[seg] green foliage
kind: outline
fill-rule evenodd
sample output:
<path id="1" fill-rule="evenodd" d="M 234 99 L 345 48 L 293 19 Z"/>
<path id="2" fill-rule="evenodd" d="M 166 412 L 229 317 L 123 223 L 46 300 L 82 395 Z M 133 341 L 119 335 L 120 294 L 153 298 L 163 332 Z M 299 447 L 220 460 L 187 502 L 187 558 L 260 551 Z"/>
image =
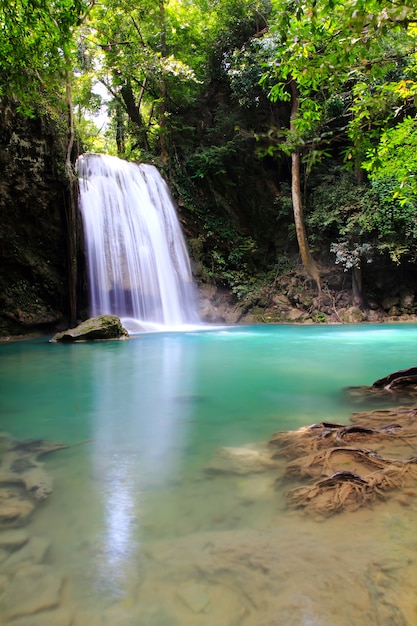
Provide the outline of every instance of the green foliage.
<path id="1" fill-rule="evenodd" d="M 417 118 L 406 117 L 403 121 L 395 126 L 384 131 L 377 146 L 368 150 L 367 159 L 362 166 L 368 171 L 372 180 L 376 183 L 379 188 L 384 184 L 391 186 L 390 193 L 393 199 L 398 199 L 398 203 L 404 207 L 404 212 L 417 202 Z"/>
<path id="2" fill-rule="evenodd" d="M 415 89 L 415 65 L 414 56 L 416 33 L 412 24 L 416 17 L 416 6 L 374 0 L 311 0 L 303 3 L 274 0 L 270 32 L 262 39 L 264 71 L 262 82 L 272 101 L 290 101 L 291 95 L 289 87 L 292 80 L 296 84 L 299 95 L 299 108 L 293 120 L 294 130 L 289 136 L 281 131 L 275 142 L 271 139 L 272 148 L 279 151 L 286 142 L 293 149 L 306 153 L 312 149 L 316 151 L 316 158 L 323 156 L 331 138 L 347 133 L 351 143 L 346 150 L 346 160 L 358 167 L 366 151 L 370 149 L 398 113 L 414 105 L 413 93 Z M 338 119 L 331 119 L 336 112 Z M 334 111 L 336 101 L 339 109 Z"/>
<path id="3" fill-rule="evenodd" d="M 231 160 L 241 148 L 234 139 L 226 142 L 224 145 L 213 145 L 199 148 L 189 157 L 188 164 L 192 177 L 204 178 L 210 176 L 226 175 L 230 168 L 230 164 Z"/>
<path id="4" fill-rule="evenodd" d="M 347 268 L 354 267 L 363 260 L 372 260 L 371 250 L 376 254 L 388 254 L 393 262 L 400 263 L 403 259 L 412 260 L 417 258 L 417 226 L 415 218 L 417 205 L 410 202 L 400 203 L 398 199 L 393 197 L 393 191 L 397 182 L 387 179 L 376 180 L 370 184 L 359 185 L 350 173 L 336 168 L 319 177 L 319 182 L 312 181 L 314 188 L 310 197 L 308 223 L 310 231 L 310 238 L 316 249 L 320 249 L 332 242 L 331 251 L 336 254 L 336 259 Z"/>
<path id="5" fill-rule="evenodd" d="M 80 25 L 88 7 L 87 0 L 0 0 L 0 26 L 1 30 L 0 47 L 0 96 L 7 96 L 16 100 L 21 113 L 32 116 L 35 108 L 60 99 L 62 95 L 63 74 L 67 68 L 68 56 L 72 49 L 74 30 Z"/>

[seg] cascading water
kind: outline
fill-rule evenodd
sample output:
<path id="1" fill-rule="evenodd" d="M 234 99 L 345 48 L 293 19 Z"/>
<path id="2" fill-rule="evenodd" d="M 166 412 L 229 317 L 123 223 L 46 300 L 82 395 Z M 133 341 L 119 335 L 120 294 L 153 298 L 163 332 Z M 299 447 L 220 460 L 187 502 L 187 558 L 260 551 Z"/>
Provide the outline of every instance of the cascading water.
<path id="1" fill-rule="evenodd" d="M 83 222 L 87 254 L 91 315 L 111 313 L 118 315 L 129 332 L 166 328 L 178 328 L 199 323 L 195 302 L 190 263 L 183 235 L 167 185 L 155 167 L 151 165 L 130 163 L 113 156 L 93 154 L 79 156 L 77 166 L 80 184 L 80 206 Z"/>

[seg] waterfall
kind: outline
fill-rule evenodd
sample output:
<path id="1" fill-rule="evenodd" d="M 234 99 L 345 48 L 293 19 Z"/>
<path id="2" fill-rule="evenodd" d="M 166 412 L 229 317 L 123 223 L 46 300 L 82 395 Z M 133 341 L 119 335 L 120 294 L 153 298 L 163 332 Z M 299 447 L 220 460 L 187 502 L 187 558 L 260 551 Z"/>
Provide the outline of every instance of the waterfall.
<path id="1" fill-rule="evenodd" d="M 184 238 L 168 188 L 157 169 L 153 165 L 129 163 L 113 156 L 93 154 L 79 156 L 77 164 L 79 177 L 80 201 L 87 255 L 91 316 L 109 313 L 118 315 L 129 332 L 167 328 L 174 329 L 198 323 L 189 257 Z"/>

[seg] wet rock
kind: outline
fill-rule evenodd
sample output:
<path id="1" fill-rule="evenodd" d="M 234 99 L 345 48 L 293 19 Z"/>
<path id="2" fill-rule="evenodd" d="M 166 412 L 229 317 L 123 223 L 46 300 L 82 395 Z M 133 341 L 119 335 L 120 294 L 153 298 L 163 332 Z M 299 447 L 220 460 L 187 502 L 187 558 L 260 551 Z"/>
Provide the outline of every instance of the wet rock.
<path id="1" fill-rule="evenodd" d="M 1 607 L 4 614 L 9 620 L 17 617 L 24 616 L 54 608 L 58 606 L 60 602 L 60 593 L 64 579 L 52 567 L 44 565 L 33 565 L 17 571 L 7 588 L 2 598 Z"/>
<path id="2" fill-rule="evenodd" d="M 279 462 L 271 458 L 272 454 L 266 447 L 260 446 L 244 446 L 239 448 L 229 447 L 224 447 L 217 450 L 205 470 L 211 473 L 226 473 L 243 475 L 247 474 L 264 472 L 279 467 Z"/>
<path id="3" fill-rule="evenodd" d="M 55 334 L 51 342 L 69 342 L 99 340 L 124 339 L 129 337 L 128 333 L 121 323 L 120 319 L 114 315 L 102 315 L 88 319 L 74 328 Z"/>

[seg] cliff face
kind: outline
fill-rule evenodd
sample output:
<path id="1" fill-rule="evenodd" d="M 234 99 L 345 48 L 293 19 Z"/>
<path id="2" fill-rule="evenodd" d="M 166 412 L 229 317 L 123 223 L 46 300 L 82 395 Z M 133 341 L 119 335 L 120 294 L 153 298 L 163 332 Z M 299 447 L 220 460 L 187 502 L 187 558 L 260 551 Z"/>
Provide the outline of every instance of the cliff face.
<path id="1" fill-rule="evenodd" d="M 57 171 L 57 164 L 64 163 L 64 145 L 54 124 L 43 119 L 28 119 L 17 115 L 10 105 L 3 103 L 0 107 L 0 239 L 0 336 L 22 334 L 40 331 L 47 332 L 66 323 L 65 316 L 68 306 L 67 254 L 66 235 L 67 229 L 66 218 L 67 186 L 63 171 Z"/>

